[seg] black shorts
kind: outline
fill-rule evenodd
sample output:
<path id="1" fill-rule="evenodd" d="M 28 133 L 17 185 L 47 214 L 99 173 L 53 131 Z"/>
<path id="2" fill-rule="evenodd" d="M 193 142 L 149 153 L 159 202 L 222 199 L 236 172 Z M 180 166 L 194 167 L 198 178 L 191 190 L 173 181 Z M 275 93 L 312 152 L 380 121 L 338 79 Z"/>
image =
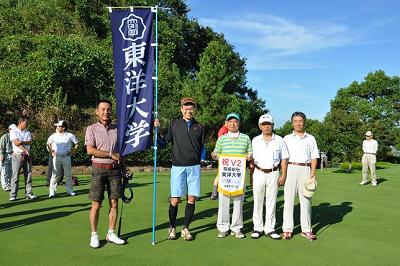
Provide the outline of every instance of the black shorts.
<path id="1" fill-rule="evenodd" d="M 104 193 L 107 188 L 108 198 L 111 199 L 117 199 L 121 197 L 121 169 L 119 168 L 112 169 L 110 170 L 93 166 L 92 167 L 92 172 L 90 189 L 89 194 L 89 198 L 93 201 L 101 202 L 104 198 Z"/>

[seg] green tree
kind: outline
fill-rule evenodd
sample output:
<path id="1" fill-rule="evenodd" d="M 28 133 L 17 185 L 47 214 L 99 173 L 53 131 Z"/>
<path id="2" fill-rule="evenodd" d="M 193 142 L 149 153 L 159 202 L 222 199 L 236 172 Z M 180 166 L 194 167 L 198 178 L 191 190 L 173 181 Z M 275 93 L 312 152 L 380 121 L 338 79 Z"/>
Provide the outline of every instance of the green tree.
<path id="1" fill-rule="evenodd" d="M 331 109 L 325 118 L 324 124 L 330 134 L 329 138 L 330 150 L 334 156 L 351 161 L 360 159 L 362 153 L 361 146 L 364 133 L 368 130 L 373 131 L 375 136 L 379 143 L 378 159 L 382 160 L 386 160 L 390 159 L 388 153 L 390 150 L 390 146 L 394 146 L 399 143 L 400 99 L 400 77 L 387 77 L 383 71 L 377 71 L 374 73 L 369 73 L 365 78 L 363 82 L 354 82 L 348 87 L 340 89 L 337 93 L 335 99 L 331 101 Z"/>

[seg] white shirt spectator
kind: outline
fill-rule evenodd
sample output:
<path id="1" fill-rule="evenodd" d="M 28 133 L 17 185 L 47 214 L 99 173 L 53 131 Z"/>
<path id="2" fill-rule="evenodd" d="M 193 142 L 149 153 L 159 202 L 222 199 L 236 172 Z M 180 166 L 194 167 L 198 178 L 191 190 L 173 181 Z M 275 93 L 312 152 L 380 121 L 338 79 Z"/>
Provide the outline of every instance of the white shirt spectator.
<path id="1" fill-rule="evenodd" d="M 302 163 L 311 163 L 311 160 L 319 158 L 319 153 L 315 137 L 305 132 L 301 137 L 294 132 L 285 136 L 284 140 L 287 146 L 289 153 L 289 162 Z"/>
<path id="2" fill-rule="evenodd" d="M 27 130 L 26 129 L 22 131 L 18 128 L 16 128 L 10 131 L 10 139 L 13 143 L 14 140 L 25 141 L 32 141 L 32 139 L 31 132 Z M 16 144 L 12 143 L 14 153 L 23 153 L 23 150 L 15 145 Z M 31 145 L 22 145 L 29 151 L 30 151 Z"/>
<path id="3" fill-rule="evenodd" d="M 54 133 L 48 138 L 47 143 L 48 145 L 51 144 L 52 150 L 54 153 L 55 151 L 57 155 L 64 155 L 70 152 L 73 143 L 75 146 L 78 142 L 77 138 L 71 133 L 67 132 L 61 133 L 57 132 L 55 133 Z"/>
<path id="4" fill-rule="evenodd" d="M 289 153 L 283 138 L 277 135 L 273 134 L 270 141 L 263 140 L 263 136 L 262 134 L 255 137 L 252 141 L 253 155 L 255 164 L 261 168 L 266 169 L 271 169 L 278 165 L 282 159 L 289 159 Z"/>
<path id="5" fill-rule="evenodd" d="M 363 152 L 366 153 L 371 153 L 376 154 L 376 153 L 378 149 L 378 142 L 376 140 L 372 139 L 370 140 L 364 140 L 363 143 Z"/>

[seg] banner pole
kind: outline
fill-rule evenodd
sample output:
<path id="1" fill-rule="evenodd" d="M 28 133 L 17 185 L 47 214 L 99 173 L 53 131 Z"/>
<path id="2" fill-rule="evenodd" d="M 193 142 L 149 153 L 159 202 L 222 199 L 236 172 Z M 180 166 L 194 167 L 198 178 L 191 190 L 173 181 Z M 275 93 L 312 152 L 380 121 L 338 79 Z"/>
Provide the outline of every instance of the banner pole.
<path id="1" fill-rule="evenodd" d="M 152 224 L 152 245 L 155 245 L 156 240 L 155 237 L 156 210 L 156 206 L 157 176 L 157 143 L 158 127 L 155 127 L 154 134 L 154 155 L 153 178 L 153 201 Z M 158 120 L 158 8 L 159 7 L 155 6 L 155 87 L 154 110 L 154 118 Z"/>

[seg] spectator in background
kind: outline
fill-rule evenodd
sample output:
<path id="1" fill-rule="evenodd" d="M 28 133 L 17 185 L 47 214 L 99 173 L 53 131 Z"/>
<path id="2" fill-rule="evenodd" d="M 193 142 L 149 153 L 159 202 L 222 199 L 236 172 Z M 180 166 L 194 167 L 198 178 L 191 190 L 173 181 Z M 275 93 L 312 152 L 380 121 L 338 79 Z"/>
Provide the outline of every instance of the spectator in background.
<path id="1" fill-rule="evenodd" d="M 11 130 L 15 129 L 17 125 L 13 124 L 9 126 L 8 130 L 9 132 L 3 135 L 0 139 L 0 155 L 1 183 L 3 190 L 8 191 L 12 190 L 11 189 L 11 185 L 12 167 L 12 156 L 13 150 L 12 143 L 10 140 L 10 134 Z"/>
<path id="2" fill-rule="evenodd" d="M 70 196 L 75 196 L 75 191 L 74 193 L 71 180 L 72 176 L 71 157 L 71 147 L 73 153 L 78 147 L 78 141 L 76 137 L 72 134 L 67 131 L 67 125 L 66 121 L 60 120 L 58 123 L 54 124 L 56 127 L 56 133 L 54 133 L 49 137 L 47 142 L 49 150 L 51 151 L 53 159 L 52 176 L 50 181 L 49 192 L 49 197 L 54 197 L 57 189 L 57 181 L 61 175 L 61 168 L 64 170 L 66 182 L 66 193 Z"/>
<path id="3" fill-rule="evenodd" d="M 17 197 L 19 181 L 19 172 L 22 167 L 25 181 L 25 197 L 28 199 L 33 199 L 37 198 L 32 192 L 32 160 L 29 154 L 31 148 L 32 140 L 31 132 L 27 129 L 28 123 L 28 119 L 25 117 L 21 117 L 18 122 L 18 126 L 10 132 L 10 139 L 13 143 L 12 168 L 11 189 L 9 201 L 15 201 Z"/>
<path id="4" fill-rule="evenodd" d="M 376 174 L 376 155 L 378 148 L 378 143 L 377 141 L 373 139 L 373 135 L 371 131 L 367 131 L 365 134 L 365 140 L 364 140 L 362 145 L 364 154 L 363 153 L 362 160 L 362 180 L 359 185 L 364 185 L 368 183 L 367 176 L 368 178 L 368 168 L 370 169 L 371 173 L 371 180 L 372 186 L 376 187 L 377 185 Z"/>
<path id="5" fill-rule="evenodd" d="M 211 200 L 215 200 L 218 199 L 218 175 L 217 175 L 214 180 L 213 184 L 214 184 L 212 193 L 210 197 Z M 228 133 L 228 130 L 227 121 L 225 121 L 224 125 L 219 129 L 218 134 L 218 138 L 219 138 L 224 135 Z"/>

